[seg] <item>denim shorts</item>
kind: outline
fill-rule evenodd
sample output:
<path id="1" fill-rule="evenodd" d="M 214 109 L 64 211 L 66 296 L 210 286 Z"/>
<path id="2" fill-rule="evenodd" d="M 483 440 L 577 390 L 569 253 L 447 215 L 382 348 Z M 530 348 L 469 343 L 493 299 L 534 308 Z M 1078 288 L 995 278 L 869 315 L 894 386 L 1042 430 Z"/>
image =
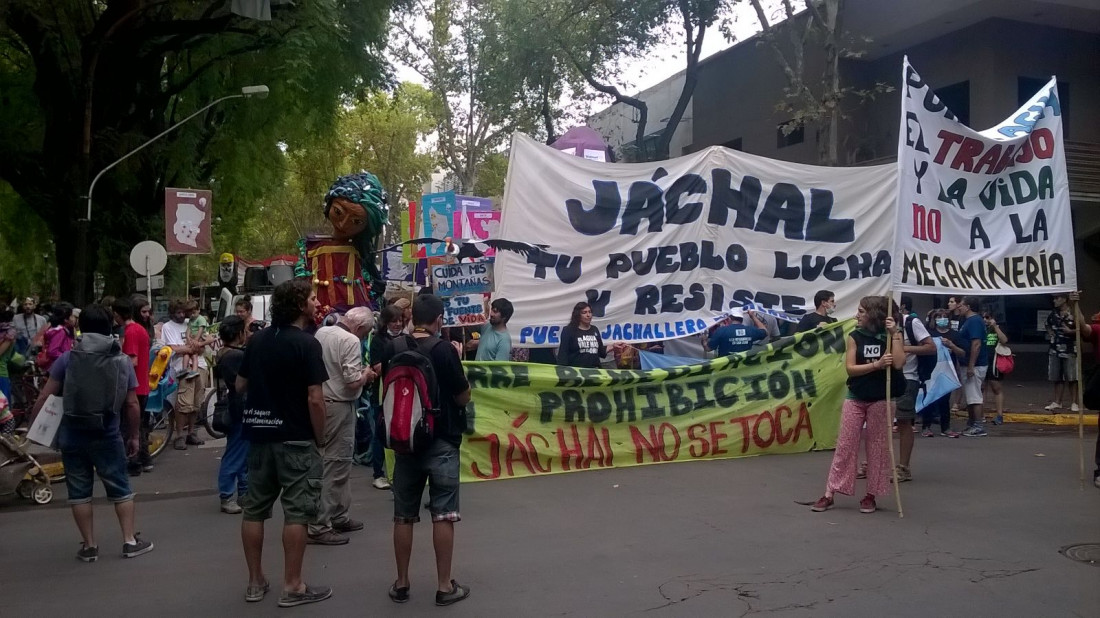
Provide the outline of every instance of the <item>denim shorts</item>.
<path id="1" fill-rule="evenodd" d="M 121 437 L 117 435 L 109 438 L 72 440 L 61 443 L 61 453 L 69 504 L 83 504 L 92 501 L 94 476 L 97 472 L 109 499 L 112 503 L 120 503 L 132 500 L 134 496 L 129 481 L 125 448 Z"/>
<path id="2" fill-rule="evenodd" d="M 920 389 L 920 383 L 915 380 L 906 380 L 906 391 L 895 401 L 895 418 L 899 421 L 907 421 L 915 419 L 916 413 L 915 409 L 917 396 Z"/>
<path id="3" fill-rule="evenodd" d="M 248 489 L 242 505 L 244 521 L 263 521 L 270 518 L 275 501 L 281 499 L 285 524 L 309 524 L 315 522 L 319 508 L 323 471 L 321 455 L 313 441 L 290 441 L 270 443 L 251 443 L 247 459 Z"/>
<path id="4" fill-rule="evenodd" d="M 419 513 L 425 482 L 429 485 L 429 507 L 433 522 L 449 521 L 454 522 L 460 521 L 459 508 L 459 483 L 460 460 L 458 447 L 437 437 L 425 452 L 412 455 L 399 454 L 395 456 L 392 484 L 394 500 L 394 522 L 409 524 L 420 521 Z"/>

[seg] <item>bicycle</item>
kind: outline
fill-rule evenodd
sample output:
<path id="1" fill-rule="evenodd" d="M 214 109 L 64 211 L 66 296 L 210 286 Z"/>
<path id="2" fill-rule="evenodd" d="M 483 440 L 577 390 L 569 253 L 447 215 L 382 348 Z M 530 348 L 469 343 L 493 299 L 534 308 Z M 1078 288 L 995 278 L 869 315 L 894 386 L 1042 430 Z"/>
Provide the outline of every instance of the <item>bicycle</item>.
<path id="1" fill-rule="evenodd" d="M 173 400 L 165 400 L 159 409 L 151 408 L 148 404 L 145 413 L 150 415 L 150 430 L 149 443 L 150 455 L 154 458 L 158 456 L 171 441 L 175 430 L 175 416 L 173 406 Z M 213 425 L 214 406 L 217 400 L 217 388 L 207 387 L 202 410 L 195 415 L 195 423 L 203 428 L 212 439 L 224 438 L 225 434 L 214 430 Z"/>
<path id="2" fill-rule="evenodd" d="M 11 381 L 12 395 L 10 408 L 15 418 L 16 428 L 29 426 L 30 415 L 48 376 L 46 372 L 41 371 L 33 360 L 28 360 L 21 374 Z"/>

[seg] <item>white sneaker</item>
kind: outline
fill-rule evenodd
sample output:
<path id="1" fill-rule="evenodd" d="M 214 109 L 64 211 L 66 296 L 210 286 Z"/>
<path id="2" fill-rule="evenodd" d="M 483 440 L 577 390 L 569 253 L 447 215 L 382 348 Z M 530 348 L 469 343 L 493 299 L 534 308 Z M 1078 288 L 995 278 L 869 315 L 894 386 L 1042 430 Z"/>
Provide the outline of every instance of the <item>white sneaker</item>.
<path id="1" fill-rule="evenodd" d="M 379 477 L 374 479 L 372 483 L 373 487 L 380 490 L 386 490 L 391 489 L 391 485 L 389 481 L 384 477 Z"/>
<path id="2" fill-rule="evenodd" d="M 1070 410 L 1072 412 L 1076 413 L 1080 411 L 1079 405 L 1075 403 L 1071 405 Z"/>
<path id="3" fill-rule="evenodd" d="M 1046 410 L 1051 411 L 1057 410 L 1062 408 L 1058 402 L 1053 402 L 1043 408 Z"/>
<path id="4" fill-rule="evenodd" d="M 1100 488 L 1100 476 L 1094 478 L 1094 485 L 1095 487 Z"/>

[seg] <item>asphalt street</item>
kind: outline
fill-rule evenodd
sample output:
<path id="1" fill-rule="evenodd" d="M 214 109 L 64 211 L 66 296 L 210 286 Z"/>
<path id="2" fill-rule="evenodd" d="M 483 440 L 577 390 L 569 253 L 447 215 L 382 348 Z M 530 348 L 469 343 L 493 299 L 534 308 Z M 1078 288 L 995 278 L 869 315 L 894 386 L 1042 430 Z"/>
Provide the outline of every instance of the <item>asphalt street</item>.
<path id="1" fill-rule="evenodd" d="M 246 574 L 239 539 L 239 518 L 219 513 L 213 482 L 221 450 L 217 446 L 163 454 L 154 473 L 136 479 L 138 529 L 157 545 L 154 552 L 130 561 L 120 558 L 121 538 L 110 507 L 97 500 L 96 515 L 102 558 L 91 565 L 74 559 L 80 540 L 65 504 L 62 484 L 53 505 L 37 507 L 13 497 L 0 498 L 3 615 L 81 615 L 250 616 L 281 614 L 345 616 L 365 614 L 483 616 L 493 613 L 522 616 L 702 615 L 707 616 L 1096 616 L 1100 603 L 1100 567 L 1066 559 L 1058 549 L 1077 543 L 1100 543 L 1100 489 L 1079 483 L 1076 432 L 1066 428 L 1014 426 L 994 428 L 990 437 L 970 439 L 917 438 L 913 482 L 902 484 L 905 517 L 899 520 L 891 497 L 880 500 L 880 512 L 860 515 L 855 498 L 840 497 L 835 509 L 817 514 L 795 503 L 820 496 L 832 452 L 669 464 L 463 485 L 454 575 L 473 590 L 470 599 L 447 609 L 434 607 L 434 575 L 429 524 L 418 525 L 410 603 L 395 606 L 385 593 L 394 576 L 390 530 L 391 494 L 371 488 L 369 471 L 355 468 L 353 516 L 368 523 L 346 546 L 307 548 L 306 581 L 334 587 L 334 597 L 320 604 L 284 610 L 275 607 L 281 568 L 278 519 L 269 522 L 264 563 L 275 588 L 261 604 L 243 602 Z M 1085 438 L 1089 463 L 1095 428 Z"/>

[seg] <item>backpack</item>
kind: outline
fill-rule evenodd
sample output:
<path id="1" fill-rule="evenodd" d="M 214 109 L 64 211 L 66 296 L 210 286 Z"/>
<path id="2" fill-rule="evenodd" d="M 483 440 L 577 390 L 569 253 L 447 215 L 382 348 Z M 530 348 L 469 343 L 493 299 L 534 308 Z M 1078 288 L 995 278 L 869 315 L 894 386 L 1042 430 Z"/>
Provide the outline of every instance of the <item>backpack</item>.
<path id="1" fill-rule="evenodd" d="M 918 381 L 922 384 L 926 382 L 931 376 L 937 364 L 937 354 L 929 355 L 917 355 L 917 365 Z M 904 323 L 904 327 L 909 344 L 913 346 L 919 345 L 914 333 L 912 322 L 916 319 L 911 316 L 906 316 Z"/>
<path id="2" fill-rule="evenodd" d="M 86 430 L 103 430 L 107 428 L 106 418 L 119 413 L 125 400 L 128 382 L 128 373 L 133 371 L 129 358 L 122 354 L 118 340 L 114 338 L 97 334 L 84 334 L 71 350 L 63 384 L 63 421 L 71 427 Z"/>
<path id="3" fill-rule="evenodd" d="M 394 354 L 386 369 L 382 386 L 381 406 L 382 412 L 377 419 L 384 446 L 400 454 L 411 454 L 421 452 L 429 447 L 434 439 L 436 424 L 440 413 L 439 398 L 439 387 L 430 356 L 432 350 L 436 345 L 448 343 L 434 337 L 415 339 L 407 335 L 392 340 Z"/>

